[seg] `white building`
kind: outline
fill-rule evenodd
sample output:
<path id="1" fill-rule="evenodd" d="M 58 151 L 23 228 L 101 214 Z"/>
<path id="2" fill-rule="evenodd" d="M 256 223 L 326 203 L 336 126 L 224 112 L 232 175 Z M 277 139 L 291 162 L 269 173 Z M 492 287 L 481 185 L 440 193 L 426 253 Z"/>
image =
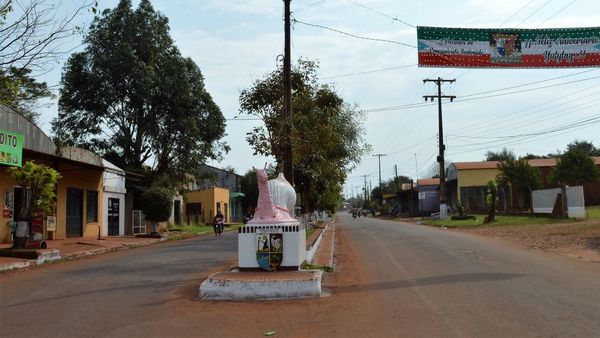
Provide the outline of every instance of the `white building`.
<path id="1" fill-rule="evenodd" d="M 113 164 L 103 159 L 102 162 L 104 169 L 104 173 L 103 177 L 104 181 L 103 205 L 102 232 L 102 236 L 119 236 L 125 234 L 125 197 L 126 193 L 125 182 L 125 172 Z"/>

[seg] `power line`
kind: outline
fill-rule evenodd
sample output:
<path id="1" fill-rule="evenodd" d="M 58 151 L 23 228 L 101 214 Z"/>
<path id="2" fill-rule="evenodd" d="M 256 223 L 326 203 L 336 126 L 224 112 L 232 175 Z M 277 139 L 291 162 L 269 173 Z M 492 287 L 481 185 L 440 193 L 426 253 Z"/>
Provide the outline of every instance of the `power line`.
<path id="1" fill-rule="evenodd" d="M 540 26 L 549 20 L 553 18 L 568 7 L 570 6 L 578 0 L 572 0 L 571 2 L 564 6 L 558 11 L 546 19 L 536 26 L 536 28 L 540 27 Z"/>
<path id="2" fill-rule="evenodd" d="M 393 17 L 387 14 L 382 12 L 363 5 L 350 0 L 343 0 L 345 1 L 359 7 L 383 16 L 393 20 L 393 21 L 397 21 L 406 25 L 413 28 L 416 28 L 416 26 L 409 23 L 400 19 L 397 18 L 399 17 Z"/>
<path id="3" fill-rule="evenodd" d="M 454 100 L 455 103 L 475 100 L 480 99 L 513 94 L 553 87 L 563 85 L 586 81 L 599 78 L 600 76 L 592 77 L 549 85 L 505 93 L 501 93 L 497 94 L 478 97 L 471 97 L 490 93 L 523 87 L 533 84 L 551 81 L 561 78 L 577 75 L 588 72 L 595 71 L 598 69 L 594 69 L 585 71 L 553 78 L 548 79 L 525 84 L 498 89 L 465 95 L 466 99 L 465 98 Z M 368 109 L 362 110 L 365 112 L 378 112 L 400 110 L 434 105 L 431 103 L 413 103 L 411 104 L 400 105 Z"/>
<path id="4" fill-rule="evenodd" d="M 359 39 L 381 42 L 391 43 L 404 46 L 413 48 L 417 48 L 416 46 L 392 40 L 376 38 L 365 37 L 346 32 L 329 27 L 321 25 L 308 23 L 298 20 L 294 18 L 291 22 L 302 24 L 308 26 L 319 28 L 335 32 L 352 37 Z"/>
<path id="5" fill-rule="evenodd" d="M 500 27 L 504 25 L 504 24 L 510 20 L 519 13 L 533 2 L 536 0 L 531 0 L 523 6 L 517 11 L 507 19 L 500 24 Z"/>
<path id="6" fill-rule="evenodd" d="M 360 72 L 352 73 L 345 74 L 332 76 L 322 77 L 319 79 L 324 80 L 338 78 L 348 77 L 373 73 L 382 72 L 386 71 L 399 69 L 406 68 L 414 66 L 416 66 L 419 64 L 409 64 L 411 65 L 407 65 L 392 67 L 379 69 Z"/>
<path id="7" fill-rule="evenodd" d="M 535 14 L 540 10 L 550 3 L 553 0 L 547 0 L 547 1 L 535 10 L 528 16 L 524 19 L 518 24 L 515 26 L 518 27 L 524 22 L 534 15 Z"/>

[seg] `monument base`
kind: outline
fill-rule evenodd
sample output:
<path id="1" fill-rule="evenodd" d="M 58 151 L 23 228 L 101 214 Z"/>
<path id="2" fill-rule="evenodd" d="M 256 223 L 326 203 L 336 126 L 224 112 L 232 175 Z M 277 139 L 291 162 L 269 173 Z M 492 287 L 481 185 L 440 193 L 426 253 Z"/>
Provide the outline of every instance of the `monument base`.
<path id="1" fill-rule="evenodd" d="M 259 259 L 267 258 L 271 256 L 278 261 L 273 264 L 273 270 L 298 270 L 307 259 L 306 246 L 306 231 L 304 226 L 297 221 L 291 221 L 273 224 L 248 224 L 238 229 L 238 267 L 242 271 L 265 269 L 265 263 L 260 264 Z M 269 247 L 268 238 L 263 236 L 277 235 L 282 241 L 282 248 L 281 252 L 275 253 Z"/>
<path id="2" fill-rule="evenodd" d="M 200 298 L 208 300 L 223 300 L 238 301 L 261 300 L 288 299 L 295 298 L 318 297 L 321 295 L 321 285 L 322 271 L 318 270 L 301 270 L 299 271 L 282 271 L 270 273 L 260 272 L 231 272 L 215 273 L 205 280 L 199 287 L 199 294 Z"/>

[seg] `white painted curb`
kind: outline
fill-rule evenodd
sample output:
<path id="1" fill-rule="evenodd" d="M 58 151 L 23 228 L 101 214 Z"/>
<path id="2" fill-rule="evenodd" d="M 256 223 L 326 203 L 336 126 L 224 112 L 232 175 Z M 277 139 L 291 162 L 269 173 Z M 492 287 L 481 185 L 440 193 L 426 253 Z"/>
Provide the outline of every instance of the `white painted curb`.
<path id="1" fill-rule="evenodd" d="M 237 301 L 260 300 L 287 299 L 294 298 L 317 297 L 321 296 L 321 285 L 322 271 L 318 270 L 311 270 L 313 273 L 313 277 L 309 279 L 287 280 L 270 279 L 268 271 L 264 273 L 264 279 L 248 280 L 223 279 L 218 276 L 220 273 L 213 274 L 202 283 L 199 288 L 199 294 L 200 298 L 208 300 L 228 300 Z"/>

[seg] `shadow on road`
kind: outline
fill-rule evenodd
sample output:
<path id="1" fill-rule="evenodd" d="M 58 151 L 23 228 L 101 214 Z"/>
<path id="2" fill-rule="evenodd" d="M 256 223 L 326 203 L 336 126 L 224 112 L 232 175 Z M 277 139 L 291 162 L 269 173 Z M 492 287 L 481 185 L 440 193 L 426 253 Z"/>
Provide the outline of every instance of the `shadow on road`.
<path id="1" fill-rule="evenodd" d="M 464 283 L 472 282 L 491 281 L 508 280 L 524 276 L 524 274 L 506 273 L 467 273 L 463 274 L 457 274 L 437 276 L 423 278 L 403 280 L 385 282 L 359 285 L 337 286 L 333 286 L 328 289 L 335 293 L 347 293 L 373 291 L 412 287 L 438 285 Z"/>

